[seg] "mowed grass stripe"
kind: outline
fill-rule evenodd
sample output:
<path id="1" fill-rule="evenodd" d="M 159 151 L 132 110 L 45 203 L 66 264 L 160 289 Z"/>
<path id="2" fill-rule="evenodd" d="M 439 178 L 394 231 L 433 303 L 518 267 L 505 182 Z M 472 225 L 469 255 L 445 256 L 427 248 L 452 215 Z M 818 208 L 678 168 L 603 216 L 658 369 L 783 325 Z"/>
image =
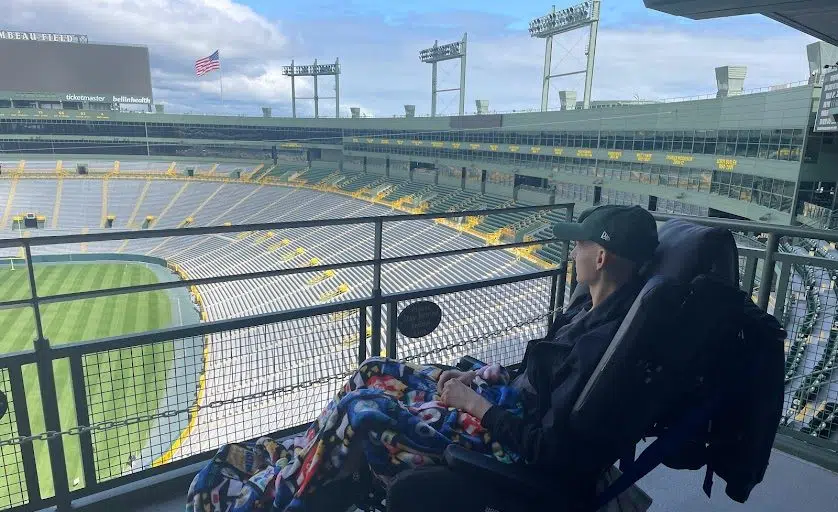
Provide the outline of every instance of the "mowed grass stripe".
<path id="1" fill-rule="evenodd" d="M 4 273 L 3 279 L 0 279 L 0 297 L 5 301 L 26 298 L 30 296 L 28 282 L 28 273 L 25 267 L 16 266 L 14 271 L 8 269 L 8 267 L 2 266 L 0 272 Z"/>
<path id="2" fill-rule="evenodd" d="M 84 308 L 84 313 L 76 318 L 76 324 L 72 326 L 71 333 L 75 340 L 87 340 L 94 339 L 104 324 L 109 326 L 114 317 L 119 317 L 121 312 L 113 307 L 114 303 L 114 297 L 101 297 L 73 302 Z M 125 272 L 125 267 L 121 265 L 110 265 L 96 273 L 95 277 L 98 283 L 101 283 L 101 288 L 112 288 L 121 286 Z M 102 333 L 102 337 L 107 336 L 109 329 Z"/>
<path id="3" fill-rule="evenodd" d="M 65 324 L 68 320 L 73 321 L 82 310 L 82 301 L 71 301 L 69 302 L 47 304 L 42 309 L 42 323 L 44 327 L 45 334 L 50 340 L 52 344 L 56 344 L 77 340 L 65 337 Z M 60 272 L 54 272 L 55 280 L 47 281 L 43 287 L 51 295 L 67 293 L 71 290 L 77 290 L 94 281 L 97 273 L 95 269 L 91 269 L 78 265 L 64 265 Z"/>
<path id="4" fill-rule="evenodd" d="M 165 391 L 166 374 L 172 363 L 171 342 L 145 347 L 115 350 L 109 353 L 86 356 L 84 360 L 90 418 L 92 422 L 116 420 L 154 412 Z M 44 305 L 42 318 L 51 344 L 97 338 L 171 326 L 171 303 L 167 291 L 140 294 L 130 294 Z M 154 272 L 140 264 L 97 264 L 39 265 L 35 269 L 38 292 L 40 296 L 158 282 Z M 137 455 L 147 442 L 149 425 L 142 424 L 109 431 L 106 435 L 93 436 L 99 479 L 122 475 L 130 454 Z M 0 344 L 0 352 L 10 351 L 12 346 L 31 349 L 34 335 L 33 318 L 30 307 L 17 310 L 0 310 L 0 331 L 12 335 L 10 343 L 7 338 Z M 55 362 L 54 368 L 62 429 L 77 425 L 68 360 Z M 43 432 L 44 426 L 37 371 L 33 364 L 23 369 L 32 431 Z M 63 438 L 70 485 L 84 485 L 80 461 L 78 438 Z M 46 442 L 35 442 L 34 447 L 43 497 L 51 495 L 53 488 Z M 15 295 L 25 297 L 29 294 L 28 279 L 16 278 L 14 287 L 3 280 L 1 302 Z M 0 504 L 11 498 L 9 490 L 0 485 Z M 11 426 L 0 425 L 0 440 L 11 435 Z M 32 330 L 32 334 L 19 334 L 21 327 Z"/>
<path id="5" fill-rule="evenodd" d="M 102 411 L 102 418 L 117 419 L 133 414 L 146 414 L 154 411 L 163 395 L 166 373 L 169 366 L 165 360 L 165 350 L 169 343 L 151 345 L 121 350 L 119 359 L 107 361 L 109 372 L 103 374 L 112 377 L 121 373 L 121 379 L 100 379 L 99 384 L 106 410 Z M 121 316 L 124 323 L 122 327 L 125 332 L 130 332 L 141 326 L 165 326 L 171 322 L 171 306 L 167 296 L 160 291 L 126 296 L 126 305 Z M 122 468 L 113 463 L 118 460 L 127 465 L 127 458 L 131 455 L 138 456 L 147 441 L 146 429 L 151 425 L 142 424 L 126 428 L 134 435 L 126 435 L 118 430 L 102 433 L 100 443 L 106 451 L 112 473 L 106 476 L 117 476 Z M 146 269 L 135 267 L 132 272 L 143 276 L 132 277 L 133 282 L 146 282 Z M 134 384 L 131 388 L 121 385 L 129 380 Z"/>
<path id="6" fill-rule="evenodd" d="M 0 310 L 0 330 L 3 334 L 2 344 L 0 342 L 0 353 L 4 353 L 15 352 L 34 348 L 33 342 L 35 338 L 34 312 L 29 306 L 6 310 Z"/>
<path id="7" fill-rule="evenodd" d="M 91 421 L 98 422 L 126 417 L 126 412 L 117 399 L 114 388 L 122 383 L 124 378 L 131 378 L 124 375 L 121 369 L 121 358 L 126 350 L 119 350 L 86 357 L 89 380 L 89 395 L 91 403 L 96 403 L 97 407 L 91 417 Z M 119 475 L 119 460 L 116 465 L 108 462 L 119 454 L 119 450 L 113 450 L 113 439 L 118 441 L 119 433 L 115 430 L 97 433 L 94 437 L 97 463 L 108 477 Z M 110 318 L 99 316 L 95 317 L 102 323 L 96 328 L 109 331 L 124 324 L 122 320 L 125 311 L 113 310 Z M 120 276 L 130 280 L 133 274 L 129 271 L 126 276 L 123 266 Z M 115 297 L 124 300 L 124 295 Z"/>

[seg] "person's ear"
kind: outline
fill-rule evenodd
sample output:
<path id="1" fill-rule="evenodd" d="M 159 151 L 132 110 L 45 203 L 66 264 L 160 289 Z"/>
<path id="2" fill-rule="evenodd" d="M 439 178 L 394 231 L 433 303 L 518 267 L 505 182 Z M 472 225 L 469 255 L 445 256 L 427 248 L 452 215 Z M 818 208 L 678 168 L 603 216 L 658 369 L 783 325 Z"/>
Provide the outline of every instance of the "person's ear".
<path id="1" fill-rule="evenodd" d="M 606 250 L 600 247 L 597 252 L 596 262 L 596 266 L 597 270 L 602 270 L 605 265 L 610 257 Z"/>

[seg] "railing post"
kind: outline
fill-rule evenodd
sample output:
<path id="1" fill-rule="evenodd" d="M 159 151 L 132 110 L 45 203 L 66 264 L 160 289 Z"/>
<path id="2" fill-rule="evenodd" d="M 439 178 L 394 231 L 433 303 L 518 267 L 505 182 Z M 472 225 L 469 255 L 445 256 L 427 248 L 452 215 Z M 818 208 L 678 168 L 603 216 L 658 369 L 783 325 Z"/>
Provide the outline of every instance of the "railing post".
<path id="1" fill-rule="evenodd" d="M 23 377 L 21 366 L 9 366 L 8 371 L 9 381 L 14 409 L 18 436 L 25 437 L 32 435 Z M 42 501 L 33 444 L 29 442 L 20 445 L 28 499 L 30 506 L 35 506 Z"/>
<path id="2" fill-rule="evenodd" d="M 553 311 L 558 308 L 563 310 L 565 303 L 565 299 L 567 296 L 567 280 L 568 264 L 570 251 L 569 249 L 570 241 L 563 241 L 563 248 L 561 256 L 561 261 L 559 267 L 560 273 L 558 277 L 558 291 L 560 299 L 558 302 L 558 306 L 554 305 L 551 309 Z M 568 222 L 573 222 L 574 208 L 572 204 L 566 208 Z M 553 312 L 551 318 L 555 319 L 555 312 Z M 575 287 L 575 282 L 571 285 Z"/>
<path id="3" fill-rule="evenodd" d="M 359 365 L 367 359 L 367 349 L 366 345 L 367 341 L 366 331 L 367 327 L 367 307 L 363 307 L 359 309 L 359 337 L 358 360 Z"/>
<path id="4" fill-rule="evenodd" d="M 752 296 L 757 267 L 757 257 L 753 256 L 745 256 L 745 267 L 743 273 L 741 285 L 741 290 L 745 292 L 749 297 Z"/>
<path id="5" fill-rule="evenodd" d="M 30 244 L 24 242 L 23 246 L 26 260 L 31 294 L 31 298 L 37 337 L 34 341 L 35 354 L 45 426 L 47 431 L 61 432 L 61 427 L 52 356 L 49 342 L 44 335 Z M 64 455 L 63 442 L 61 436 L 57 436 L 47 441 L 52 473 L 57 509 L 62 510 L 69 509 L 70 500 L 69 495 L 68 477 Z"/>
<path id="6" fill-rule="evenodd" d="M 398 311 L 396 302 L 388 302 L 386 307 L 387 321 L 386 355 L 388 358 L 395 359 L 397 356 L 397 315 Z"/>
<path id="7" fill-rule="evenodd" d="M 551 277 L 551 283 L 550 298 L 548 314 L 547 320 L 548 320 L 547 327 L 549 331 L 553 324 L 555 320 L 555 316 L 556 304 L 558 300 L 559 278 L 559 272 Z"/>
<path id="8" fill-rule="evenodd" d="M 383 221 L 380 219 L 376 219 L 375 224 L 374 253 L 374 264 L 373 287 L 372 292 L 373 296 L 372 315 L 371 350 L 372 356 L 381 356 L 381 311 L 382 303 L 381 299 L 382 295 L 381 284 L 381 269 L 383 226 Z"/>
<path id="9" fill-rule="evenodd" d="M 774 258 L 778 249 L 779 241 L 779 237 L 776 233 L 771 232 L 768 237 L 760 282 L 760 286 L 757 300 L 757 304 L 763 311 L 767 311 L 767 308 L 773 283 L 774 271 Z"/>
<path id="10" fill-rule="evenodd" d="M 77 421 L 79 425 L 90 425 L 89 409 L 86 394 L 86 388 L 82 362 L 82 356 L 79 354 L 75 354 L 70 357 L 70 366 L 72 386 Z M 92 436 L 90 432 L 84 432 L 79 434 L 79 440 L 85 488 L 95 485 L 97 481 L 93 451 Z"/>
<path id="11" fill-rule="evenodd" d="M 791 263 L 787 262 L 781 262 L 781 268 L 775 295 L 775 305 L 772 314 L 785 326 L 785 302 L 790 279 L 791 269 Z"/>

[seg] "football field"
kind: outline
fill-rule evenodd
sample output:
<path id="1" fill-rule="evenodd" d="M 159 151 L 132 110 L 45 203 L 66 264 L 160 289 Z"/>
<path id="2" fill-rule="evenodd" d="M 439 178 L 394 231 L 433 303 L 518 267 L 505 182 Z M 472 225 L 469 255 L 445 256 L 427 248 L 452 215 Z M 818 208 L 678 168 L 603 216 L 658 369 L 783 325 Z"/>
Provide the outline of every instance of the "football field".
<path id="1" fill-rule="evenodd" d="M 119 350 L 83 357 L 91 422 L 116 420 L 154 412 L 165 390 L 166 372 L 160 370 L 171 366 L 172 351 L 169 342 Z M 44 334 L 51 346 L 167 327 L 172 324 L 172 303 L 166 290 L 135 294 L 127 294 L 43 305 L 41 309 Z M 157 275 L 143 263 L 78 263 L 35 264 L 35 276 L 38 295 L 43 296 L 159 282 Z M 93 437 L 98 478 L 102 480 L 120 475 L 133 451 L 119 439 L 130 432 L 134 438 L 149 428 L 145 423 L 98 433 Z M 32 349 L 35 336 L 34 317 L 31 307 L 0 310 L 0 354 Z M 19 462 L 19 450 L 3 446 L 0 450 L 0 467 L 5 471 L 6 485 L 0 485 L 0 509 L 20 504 L 26 493 L 22 466 Z M 77 425 L 68 360 L 59 360 L 54 363 L 55 377 L 62 429 Z M 23 367 L 23 376 L 32 433 L 39 433 L 45 430 L 37 370 L 33 364 Z M 25 266 L 18 266 L 13 270 L 0 265 L 0 302 L 30 297 L 28 274 Z M 78 437 L 68 436 L 64 440 L 69 485 L 72 490 L 84 485 Z M 53 487 L 47 444 L 36 441 L 34 448 L 42 497 L 51 495 Z M 0 419 L 0 440 L 15 436 L 17 432 L 10 412 Z M 10 395 L 9 378 L 6 370 L 0 369 L 0 390 Z"/>

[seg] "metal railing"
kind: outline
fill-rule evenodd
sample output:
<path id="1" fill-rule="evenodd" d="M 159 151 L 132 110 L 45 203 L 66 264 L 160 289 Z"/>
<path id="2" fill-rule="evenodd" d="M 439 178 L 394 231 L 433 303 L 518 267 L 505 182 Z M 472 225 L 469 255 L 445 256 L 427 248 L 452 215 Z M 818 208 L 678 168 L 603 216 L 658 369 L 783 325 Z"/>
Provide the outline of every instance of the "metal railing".
<path id="1" fill-rule="evenodd" d="M 562 208 L 572 218 L 573 204 L 498 210 L 350 218 L 342 219 L 37 237 L 0 240 L 0 249 L 22 247 L 30 296 L 0 302 L 0 310 L 30 309 L 35 339 L 32 349 L 0 355 L 0 441 L 0 509 L 31 510 L 51 506 L 68 509 L 73 502 L 154 476 L 173 475 L 209 458 L 219 445 L 270 435 L 281 436 L 300 431 L 314 418 L 359 363 L 369 356 L 382 355 L 416 361 L 451 363 L 466 353 L 506 364 L 519 363 L 527 341 L 544 334 L 556 311 L 562 308 L 574 284 L 568 273 L 568 243 L 553 239 L 406 253 L 388 250 L 388 227 L 399 223 L 426 222 L 502 213 L 534 213 Z M 787 369 L 786 408 L 780 432 L 838 460 L 836 411 L 838 380 L 832 375 L 838 343 L 833 309 L 838 305 L 838 253 L 823 244 L 838 242 L 838 233 L 706 218 L 689 218 L 694 222 L 728 228 L 755 243 L 740 248 L 741 288 L 756 295 L 757 305 L 782 319 L 789 332 Z M 350 261 L 198 277 L 180 280 L 41 295 L 33 250 L 74 244 L 158 238 L 213 237 L 235 244 L 237 234 L 325 227 L 348 228 L 365 226 L 372 231 L 370 255 Z M 256 281 L 352 269 L 366 269 L 373 277 L 362 295 L 344 300 L 339 295 L 310 306 L 64 344 L 50 343 L 45 306 L 183 288 L 200 290 L 215 285 L 253 286 Z M 458 256 L 503 252 L 513 261 L 515 250 L 549 244 L 559 244 L 561 259 L 549 270 L 536 269 L 497 277 L 386 291 L 382 284 L 396 268 L 426 262 L 438 267 Z M 399 332 L 398 315 L 410 302 L 434 300 L 447 314 L 440 329 L 421 339 L 408 338 Z M 796 254 L 806 250 L 820 250 L 820 255 Z M 661 221 L 679 216 L 655 215 Z"/>
<path id="2" fill-rule="evenodd" d="M 545 240 L 481 246 L 476 238 L 471 246 L 411 254 L 388 250 L 388 226 L 404 222 L 415 223 L 455 219 L 484 212 L 451 213 L 350 218 L 344 219 L 34 237 L 0 240 L 0 250 L 21 247 L 30 295 L 0 302 L 0 312 L 30 308 L 36 338 L 32 349 L 0 355 L 0 392 L 9 406 L 0 421 L 0 509 L 68 508 L 71 501 L 202 460 L 221 444 L 295 430 L 311 420 L 353 368 L 370 355 L 452 361 L 473 351 L 511 365 L 522 357 L 525 341 L 545 331 L 567 282 L 567 259 L 552 269 L 487 279 L 384 293 L 382 283 L 396 266 L 432 262 L 447 263 L 453 258 L 517 250 L 550 242 Z M 189 278 L 131 286 L 117 286 L 41 295 L 36 271 L 39 249 L 126 240 L 233 236 L 238 234 L 288 232 L 326 226 L 348 229 L 366 226 L 374 231 L 370 255 L 349 261 Z M 50 343 L 44 311 L 53 305 L 177 289 L 200 290 L 212 285 L 251 285 L 264 280 L 364 268 L 372 271 L 372 283 L 360 298 L 331 301 L 307 307 L 116 336 L 86 342 Z M 395 323 L 398 313 L 408 303 L 431 297 L 451 312 L 472 305 L 474 320 L 484 316 L 485 323 L 456 338 L 431 334 L 418 343 L 401 335 Z M 261 351 L 277 360 L 269 364 L 297 366 L 275 378 L 260 381 L 247 373 Z M 270 405 L 270 410 L 290 412 L 283 418 L 262 418 L 244 426 L 245 410 Z M 533 212 L 562 208 L 572 214 L 572 204 L 524 208 Z M 449 333 L 463 331 L 463 325 L 444 326 Z M 498 314 L 498 310 L 521 312 L 514 318 Z"/>

